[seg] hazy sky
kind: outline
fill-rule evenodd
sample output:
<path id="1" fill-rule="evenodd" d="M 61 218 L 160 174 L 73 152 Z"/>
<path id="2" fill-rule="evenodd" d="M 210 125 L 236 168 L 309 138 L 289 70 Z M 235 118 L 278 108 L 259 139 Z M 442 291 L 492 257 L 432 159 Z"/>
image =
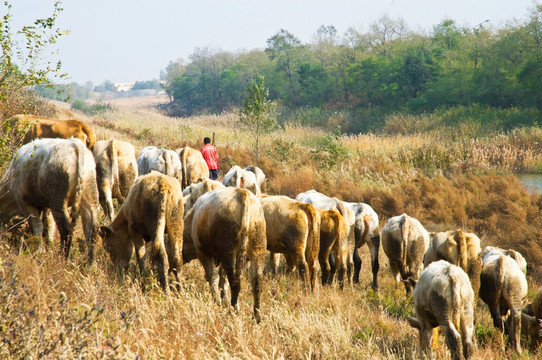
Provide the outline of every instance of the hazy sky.
<path id="1" fill-rule="evenodd" d="M 227 51 L 265 49 L 266 40 L 283 28 L 292 33 L 304 43 L 311 41 L 319 25 L 334 25 L 341 36 L 350 25 L 362 32 L 369 31 L 369 25 L 383 15 L 387 15 L 394 19 L 401 17 L 415 31 L 431 31 L 432 27 L 447 17 L 453 19 L 460 25 L 475 26 L 485 20 L 490 19 L 484 26 L 500 27 L 513 19 L 525 20 L 534 4 L 532 0 L 294 0 L 81 0 L 64 0 L 58 23 L 62 30 L 71 30 L 70 34 L 59 40 L 58 47 L 64 71 L 68 73 L 72 81 L 80 83 L 91 81 L 97 85 L 108 79 L 114 83 L 157 79 L 169 62 L 182 58 L 187 60 L 197 47 L 207 47 Z M 37 18 L 48 17 L 52 12 L 54 0 L 11 0 L 13 20 L 12 31 L 30 23 Z M 3 15 L 6 9 L 2 2 L 0 8 Z"/>

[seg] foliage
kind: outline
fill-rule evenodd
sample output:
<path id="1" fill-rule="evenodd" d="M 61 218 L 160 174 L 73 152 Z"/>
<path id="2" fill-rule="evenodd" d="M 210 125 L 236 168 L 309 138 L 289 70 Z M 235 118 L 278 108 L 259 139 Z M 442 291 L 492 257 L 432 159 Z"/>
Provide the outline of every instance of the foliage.
<path id="1" fill-rule="evenodd" d="M 159 81 L 157 80 L 150 80 L 146 81 L 136 81 L 133 87 L 132 86 L 132 90 L 147 89 L 161 90 L 161 85 Z"/>
<path id="2" fill-rule="evenodd" d="M 11 29 L 12 16 L 11 11 L 12 5 L 6 0 L 3 4 L 3 15 L 0 20 L 0 45 L 2 49 L 2 54 L 0 60 L 0 144 L 0 169 L 4 168 L 15 150 L 20 146 L 24 134 L 29 124 L 19 124 L 11 120 L 12 115 L 21 114 L 30 114 L 46 116 L 54 115 L 54 110 L 44 101 L 38 97 L 32 87 L 40 85 L 50 86 L 49 77 L 65 78 L 67 75 L 61 72 L 61 62 L 52 60 L 56 57 L 56 51 L 49 48 L 57 42 L 60 37 L 68 33 L 57 28 L 56 21 L 62 10 L 60 0 L 54 3 L 53 13 L 50 17 L 35 20 L 33 24 L 24 26 L 20 29 L 15 31 Z"/>
<path id="3" fill-rule="evenodd" d="M 73 101 L 71 105 L 71 109 L 79 111 L 90 116 L 99 115 L 103 116 L 106 112 L 112 110 L 113 108 L 111 104 L 104 102 L 99 98 L 95 103 L 90 105 L 82 100 L 77 100 Z"/>
<path id="4" fill-rule="evenodd" d="M 489 126 L 493 131 L 507 130 L 541 121 L 541 111 L 542 88 L 539 81 L 541 69 L 542 42 L 539 38 L 542 31 L 542 5 L 536 2 L 525 19 L 496 28 L 484 22 L 475 27 L 461 26 L 453 19 L 445 19 L 434 26 L 432 33 L 417 33 L 409 29 L 403 20 L 383 16 L 370 24 L 367 33 L 362 33 L 350 28 L 342 35 L 332 26 L 319 26 L 311 43 L 303 43 L 293 34 L 283 28 L 267 40 L 265 50 L 254 50 L 248 53 L 217 52 L 209 49 L 197 49 L 188 62 L 171 63 L 165 71 L 166 89 L 173 101 L 170 107 L 178 115 L 189 115 L 208 112 L 217 113 L 242 106 L 242 93 L 249 79 L 260 73 L 265 76 L 270 99 L 276 100 L 281 108 L 281 123 L 294 122 L 330 128 L 323 114 L 337 111 L 348 115 L 339 124 L 346 133 L 375 132 L 382 130 L 385 117 L 398 113 L 415 116 L 421 114 L 429 116 L 452 108 L 487 109 L 497 112 L 514 109 L 519 113 L 513 121 L 498 121 Z M 488 125 L 462 112 L 453 122 L 455 127 L 464 122 L 475 122 L 485 129 Z"/>
<path id="5" fill-rule="evenodd" d="M 343 162 L 349 155 L 348 149 L 342 145 L 340 127 L 338 126 L 333 133 L 324 137 L 316 149 L 311 151 L 311 156 L 317 163 L 320 168 L 330 170 L 335 168 Z"/>
<path id="6" fill-rule="evenodd" d="M 250 80 L 245 96 L 239 119 L 240 123 L 245 126 L 254 137 L 254 150 L 257 164 L 259 160 L 259 153 L 260 139 L 262 135 L 271 132 L 277 125 L 275 114 L 275 104 L 268 99 L 269 92 L 265 85 L 264 75 L 258 74 L 255 79 Z"/>
<path id="7" fill-rule="evenodd" d="M 113 92 L 117 92 L 117 89 L 114 83 L 109 80 L 105 80 L 102 84 L 95 86 L 93 91 L 96 92 L 108 92 L 106 91 Z"/>

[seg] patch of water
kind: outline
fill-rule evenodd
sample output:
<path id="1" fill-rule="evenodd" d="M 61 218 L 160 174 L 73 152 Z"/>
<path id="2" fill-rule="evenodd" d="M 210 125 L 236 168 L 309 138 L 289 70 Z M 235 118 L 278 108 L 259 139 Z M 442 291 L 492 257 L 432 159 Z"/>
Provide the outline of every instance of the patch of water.
<path id="1" fill-rule="evenodd" d="M 542 174 L 515 174 L 518 179 L 519 179 L 520 183 L 524 185 L 530 192 L 535 192 L 542 193 Z"/>

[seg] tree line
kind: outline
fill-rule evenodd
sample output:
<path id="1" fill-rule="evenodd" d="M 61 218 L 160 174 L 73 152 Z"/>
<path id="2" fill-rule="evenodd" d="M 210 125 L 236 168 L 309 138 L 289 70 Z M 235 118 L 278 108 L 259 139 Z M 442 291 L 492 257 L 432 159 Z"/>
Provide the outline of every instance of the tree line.
<path id="1" fill-rule="evenodd" d="M 396 113 L 421 114 L 453 109 L 515 109 L 514 114 L 526 112 L 529 116 L 520 116 L 506 123 L 504 130 L 512 127 L 537 124 L 541 120 L 542 102 L 542 4 L 536 3 L 525 18 L 494 29 L 487 20 L 473 27 L 460 26 L 453 19 L 445 19 L 433 27 L 429 34 L 410 30 L 404 20 L 383 16 L 369 26 L 369 31 L 361 32 L 351 27 L 341 36 L 333 25 L 319 27 L 310 43 L 303 43 L 293 34 L 283 28 L 266 40 L 266 48 L 242 52 L 217 51 L 207 48 L 197 48 L 187 62 L 181 61 L 170 62 L 162 75 L 166 91 L 171 98 L 170 110 L 176 115 L 190 115 L 202 112 L 220 112 L 240 108 L 248 82 L 259 74 L 265 78 L 265 85 L 269 90 L 269 98 L 279 105 L 280 114 L 279 121 L 295 121 L 308 125 L 326 125 L 330 117 L 338 116 L 343 129 L 350 132 L 371 131 L 381 128 L 387 116 Z"/>

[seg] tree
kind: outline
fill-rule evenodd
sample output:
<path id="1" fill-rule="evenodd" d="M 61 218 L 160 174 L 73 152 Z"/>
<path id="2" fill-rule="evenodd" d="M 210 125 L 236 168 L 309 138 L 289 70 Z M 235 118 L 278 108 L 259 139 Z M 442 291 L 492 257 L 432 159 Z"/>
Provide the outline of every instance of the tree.
<path id="1" fill-rule="evenodd" d="M 292 34 L 286 30 L 282 29 L 279 32 L 267 40 L 267 47 L 265 50 L 268 54 L 271 60 L 277 59 L 286 72 L 295 103 L 297 105 L 299 104 L 297 91 L 294 85 L 293 78 L 292 62 L 294 58 L 294 52 L 301 46 L 301 42 Z"/>
<path id="2" fill-rule="evenodd" d="M 38 85 L 45 85 L 52 86 L 49 77 L 66 78 L 67 74 L 61 73 L 61 62 L 52 60 L 56 58 L 56 50 L 51 50 L 50 46 L 55 44 L 60 37 L 69 32 L 59 30 L 56 25 L 57 18 L 62 10 L 60 1 L 55 2 L 53 13 L 50 17 L 36 20 L 32 25 L 23 26 L 20 30 L 15 31 L 11 29 L 12 18 L 10 1 L 5 0 L 0 8 L 2 13 L 0 20 L 0 45 L 2 52 L 0 59 L 0 171 L 7 165 L 13 153 L 20 145 L 26 129 L 17 126 L 11 119 L 13 115 L 21 113 L 31 113 L 36 115 L 53 116 L 53 109 L 32 90 Z"/>
<path id="3" fill-rule="evenodd" d="M 36 102 L 28 100 L 34 95 L 29 91 L 29 87 L 40 85 L 51 85 L 49 77 L 66 78 L 67 74 L 61 72 L 61 60 L 55 61 L 57 50 L 50 47 L 57 42 L 60 37 L 70 32 L 60 30 L 56 25 L 57 19 L 62 10 L 60 1 L 55 1 L 53 13 L 50 17 L 35 20 L 33 24 L 25 26 L 15 32 L 11 28 L 12 16 L 11 12 L 12 6 L 9 0 L 5 0 L 2 12 L 6 11 L 0 19 L 0 44 L 2 51 L 0 62 L 0 118 L 6 118 L 21 112 L 31 112 L 36 113 L 40 110 L 30 106 Z"/>
<path id="4" fill-rule="evenodd" d="M 254 151 L 255 149 L 256 162 L 259 166 L 259 149 L 260 139 L 263 134 L 271 132 L 276 127 L 277 123 L 275 115 L 275 111 L 276 107 L 274 103 L 268 100 L 269 90 L 265 87 L 263 75 L 257 74 L 255 79 L 251 79 L 247 88 L 240 116 L 240 122 L 247 127 L 254 137 L 255 144 Z"/>

